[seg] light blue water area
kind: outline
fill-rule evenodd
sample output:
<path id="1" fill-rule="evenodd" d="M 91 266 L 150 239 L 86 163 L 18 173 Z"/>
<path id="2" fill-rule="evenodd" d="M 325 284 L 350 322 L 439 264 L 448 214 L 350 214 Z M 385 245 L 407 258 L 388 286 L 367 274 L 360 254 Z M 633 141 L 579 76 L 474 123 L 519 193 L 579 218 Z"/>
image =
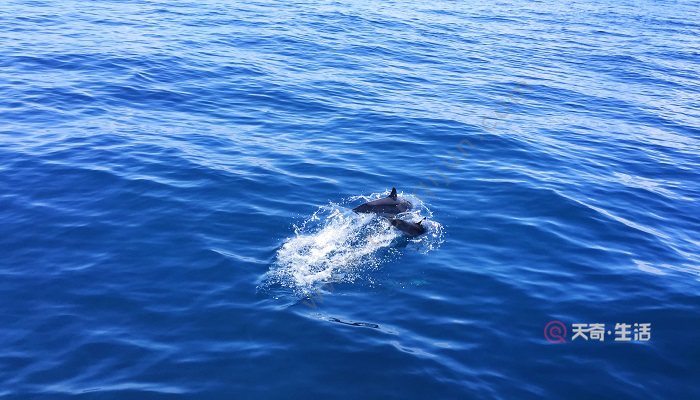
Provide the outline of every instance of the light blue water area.
<path id="1" fill-rule="evenodd" d="M 571 2 L 373 1 L 36 1 L 5 0 L 0 7 L 0 398 L 33 398 L 341 398 L 345 399 L 698 398 L 700 306 L 700 4 L 696 1 L 575 1 Z M 415 222 L 426 216 L 427 234 L 409 240 L 382 219 L 349 211 L 360 203 L 387 195 L 392 186 L 415 206 L 405 217 Z M 651 338 L 622 342 L 604 331 L 604 341 L 572 339 L 575 323 L 603 323 L 612 332 L 618 323 L 651 323 Z M 543 331 L 552 319 L 563 323 L 566 343 L 549 343 Z"/>

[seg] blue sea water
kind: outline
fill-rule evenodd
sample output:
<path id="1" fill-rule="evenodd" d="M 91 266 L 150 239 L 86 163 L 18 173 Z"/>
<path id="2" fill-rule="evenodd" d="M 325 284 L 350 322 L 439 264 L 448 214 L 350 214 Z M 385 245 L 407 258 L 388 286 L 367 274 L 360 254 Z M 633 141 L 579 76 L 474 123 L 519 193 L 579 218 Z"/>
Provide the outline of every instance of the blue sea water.
<path id="1" fill-rule="evenodd" d="M 75 398 L 94 399 L 279 399 L 296 398 L 381 399 L 700 398 L 700 206 L 700 4 L 696 1 L 430 1 L 96 1 L 4 0 L 0 6 L 0 397 L 11 399 Z M 387 194 L 393 185 L 417 206 L 407 218 L 427 218 L 428 234 L 415 239 L 403 238 L 382 219 L 352 214 L 350 207 Z M 651 324 L 651 338 L 624 342 L 606 333 L 603 341 L 572 338 L 574 324 Z M 547 332 L 546 324 L 560 320 L 567 332 Z"/>

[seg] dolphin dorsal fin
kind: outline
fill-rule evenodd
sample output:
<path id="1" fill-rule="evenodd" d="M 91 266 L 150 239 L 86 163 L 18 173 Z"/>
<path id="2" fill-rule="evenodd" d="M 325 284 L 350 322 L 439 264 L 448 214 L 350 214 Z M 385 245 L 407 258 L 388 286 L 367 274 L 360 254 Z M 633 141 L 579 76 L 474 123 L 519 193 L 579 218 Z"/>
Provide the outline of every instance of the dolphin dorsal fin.
<path id="1" fill-rule="evenodd" d="M 391 198 L 394 200 L 397 200 L 397 192 L 395 187 L 392 187 L 392 190 L 389 196 Z"/>
<path id="2" fill-rule="evenodd" d="M 420 220 L 417 224 L 417 225 L 421 225 L 422 223 L 426 218 L 425 216 L 424 218 Z"/>

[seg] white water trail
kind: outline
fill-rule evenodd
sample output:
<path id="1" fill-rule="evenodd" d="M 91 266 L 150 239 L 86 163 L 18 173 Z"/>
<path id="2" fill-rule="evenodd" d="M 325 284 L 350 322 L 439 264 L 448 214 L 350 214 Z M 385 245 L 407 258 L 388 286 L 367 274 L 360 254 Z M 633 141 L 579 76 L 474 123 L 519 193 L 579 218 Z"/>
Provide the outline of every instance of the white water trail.
<path id="1" fill-rule="evenodd" d="M 291 289 L 298 295 L 307 296 L 326 283 L 337 282 L 352 283 L 359 279 L 367 279 L 370 271 L 379 268 L 382 263 L 398 254 L 394 244 L 403 240 L 407 240 L 422 253 L 427 253 L 437 247 L 442 241 L 442 228 L 440 224 L 429 220 L 432 214 L 416 196 L 403 196 L 413 203 L 413 209 L 409 212 L 401 214 L 402 219 L 417 222 L 424 217 L 428 218 L 424 223 L 428 231 L 423 235 L 414 239 L 404 239 L 401 233 L 392 227 L 386 219 L 370 214 L 357 214 L 351 211 L 351 207 L 333 203 L 319 208 L 315 213 L 294 229 L 294 235 L 286 239 L 277 252 L 275 262 L 266 275 L 262 287 L 267 288 L 277 285 Z M 386 196 L 389 192 L 363 196 L 355 196 L 346 201 L 355 204 Z"/>

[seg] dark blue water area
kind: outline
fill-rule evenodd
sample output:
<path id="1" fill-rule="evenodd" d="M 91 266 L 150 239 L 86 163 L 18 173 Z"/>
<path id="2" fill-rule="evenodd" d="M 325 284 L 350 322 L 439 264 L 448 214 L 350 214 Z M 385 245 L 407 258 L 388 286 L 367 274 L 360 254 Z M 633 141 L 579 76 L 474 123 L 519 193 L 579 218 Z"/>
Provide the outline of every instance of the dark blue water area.
<path id="1" fill-rule="evenodd" d="M 295 398 L 382 399 L 699 398 L 700 254 L 700 2 L 687 1 L 461 2 L 147 1 L 6 1 L 0 5 L 0 397 L 11 399 L 130 399 L 280 399 Z M 427 234 L 406 239 L 384 219 L 349 211 L 364 201 L 388 195 L 392 186 L 415 206 L 404 218 L 425 219 Z M 616 324 L 650 324 L 650 336 L 618 341 Z M 605 324 L 604 340 L 574 338 L 574 324 Z M 549 321 L 560 321 L 567 332 L 544 330 Z"/>

